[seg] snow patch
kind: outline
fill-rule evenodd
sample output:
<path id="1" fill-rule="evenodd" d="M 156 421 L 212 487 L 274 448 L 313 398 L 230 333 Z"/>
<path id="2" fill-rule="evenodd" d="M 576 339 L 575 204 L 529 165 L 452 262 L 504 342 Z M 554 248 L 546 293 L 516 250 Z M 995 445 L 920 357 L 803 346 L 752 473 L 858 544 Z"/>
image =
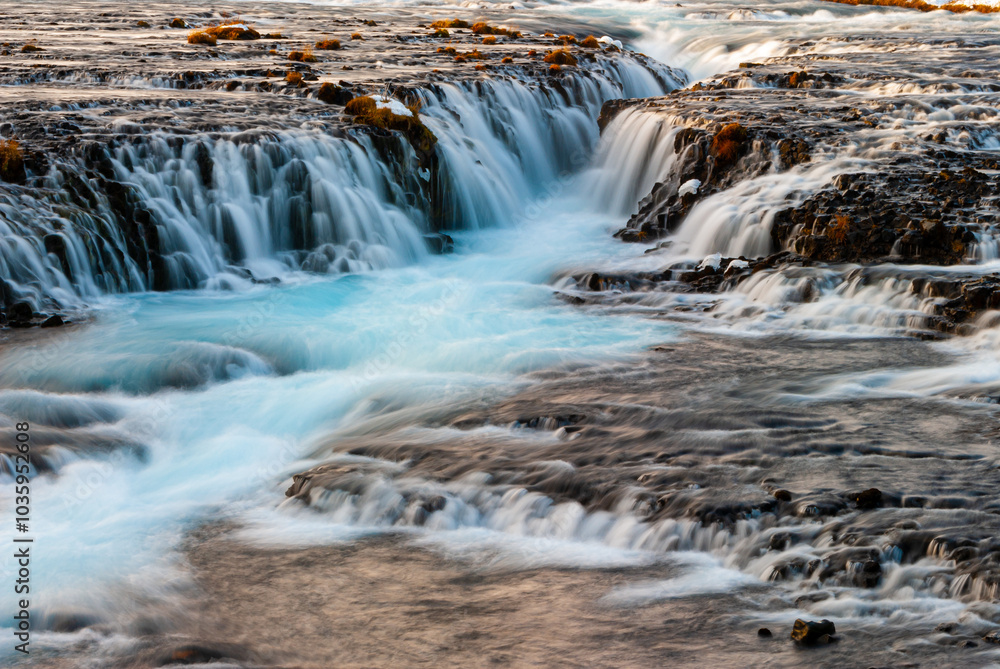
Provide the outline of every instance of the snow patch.
<path id="1" fill-rule="evenodd" d="M 413 113 L 404 105 L 398 100 L 381 95 L 374 95 L 370 97 L 376 101 L 377 109 L 388 109 L 393 114 L 401 116 L 412 117 Z"/>
<path id="2" fill-rule="evenodd" d="M 690 179 L 680 186 L 678 190 L 678 196 L 682 197 L 689 194 L 693 194 L 697 193 L 702 183 L 699 179 Z"/>

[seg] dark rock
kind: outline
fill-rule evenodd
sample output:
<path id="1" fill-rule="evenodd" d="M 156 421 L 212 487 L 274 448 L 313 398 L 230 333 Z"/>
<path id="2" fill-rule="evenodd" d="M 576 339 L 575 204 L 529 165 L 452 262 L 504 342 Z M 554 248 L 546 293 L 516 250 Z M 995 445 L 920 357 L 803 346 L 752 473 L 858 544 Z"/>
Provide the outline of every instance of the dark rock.
<path id="1" fill-rule="evenodd" d="M 782 489 L 778 489 L 772 493 L 775 498 L 780 501 L 786 502 L 790 502 L 792 498 L 791 494 L 789 491 Z"/>
<path id="2" fill-rule="evenodd" d="M 62 317 L 58 314 L 51 316 L 41 323 L 41 328 L 48 328 L 59 327 L 63 326 L 65 322 Z"/>
<path id="3" fill-rule="evenodd" d="M 1000 645 L 1000 630 L 995 630 L 988 633 L 982 637 L 983 641 L 988 643 Z"/>
<path id="4" fill-rule="evenodd" d="M 875 488 L 871 488 L 864 491 L 851 495 L 851 499 L 856 505 L 858 509 L 867 510 L 873 509 L 881 506 L 882 500 L 882 495 L 881 491 Z"/>
<path id="5" fill-rule="evenodd" d="M 17 302 L 10 307 L 7 311 L 8 319 L 13 323 L 24 323 L 28 322 L 33 318 L 34 310 L 31 304 L 26 302 Z"/>
<path id="6" fill-rule="evenodd" d="M 801 619 L 797 619 L 794 624 L 791 634 L 791 638 L 798 643 L 805 645 L 814 645 L 820 643 L 822 638 L 827 637 L 826 642 L 828 642 L 836 632 L 834 623 L 826 619 L 819 621 L 806 621 Z"/>
<path id="7" fill-rule="evenodd" d="M 761 638 L 771 638 L 773 635 L 771 631 L 767 628 L 760 628 L 757 632 L 757 636 Z"/>

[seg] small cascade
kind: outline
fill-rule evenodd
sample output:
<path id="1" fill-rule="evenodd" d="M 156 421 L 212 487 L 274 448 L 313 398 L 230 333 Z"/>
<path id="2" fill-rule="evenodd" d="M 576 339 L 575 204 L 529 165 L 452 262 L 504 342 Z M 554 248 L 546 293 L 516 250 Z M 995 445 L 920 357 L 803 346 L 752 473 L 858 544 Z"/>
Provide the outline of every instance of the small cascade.
<path id="1" fill-rule="evenodd" d="M 684 82 L 666 67 L 631 59 L 615 59 L 546 84 L 513 78 L 438 84 L 419 91 L 423 120 L 439 140 L 433 155 L 418 155 L 406 141 L 360 130 L 318 131 L 307 126 L 183 136 L 161 131 L 145 133 L 139 124 L 114 122 L 111 131 L 127 132 L 63 158 L 53 156 L 47 175 L 29 179 L 30 187 L 11 186 L 0 192 L 0 274 L 3 303 L 27 301 L 40 310 L 46 303 L 63 309 L 78 307 L 102 293 L 199 288 L 231 288 L 253 281 L 272 281 L 294 271 L 336 273 L 368 271 L 412 263 L 429 251 L 424 236 L 442 229 L 474 229 L 512 220 L 534 197 L 556 190 L 563 177 L 587 164 L 598 140 L 596 119 L 604 100 L 661 93 Z"/>

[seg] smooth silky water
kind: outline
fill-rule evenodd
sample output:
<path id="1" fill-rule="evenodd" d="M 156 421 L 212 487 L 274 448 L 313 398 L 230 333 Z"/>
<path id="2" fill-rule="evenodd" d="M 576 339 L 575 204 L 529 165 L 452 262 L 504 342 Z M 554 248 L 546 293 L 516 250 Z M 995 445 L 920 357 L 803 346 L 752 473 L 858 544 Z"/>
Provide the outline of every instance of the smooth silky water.
<path id="1" fill-rule="evenodd" d="M 548 573 L 557 606 L 580 600 L 574 584 L 586 584 L 607 611 L 634 609 L 671 620 L 718 620 L 724 635 L 763 623 L 783 631 L 798 614 L 835 618 L 855 645 L 822 663 L 865 662 L 867 649 L 887 646 L 879 625 L 890 623 L 889 643 L 912 658 L 928 645 L 905 634 L 955 620 L 985 630 L 997 617 L 995 593 L 945 580 L 933 559 L 905 567 L 888 554 L 883 585 L 874 591 L 836 585 L 830 598 L 800 602 L 796 588 L 770 584 L 817 556 L 840 531 L 835 520 L 804 522 L 780 551 L 763 552 L 788 530 L 750 518 L 727 530 L 700 521 L 699 487 L 722 489 L 728 502 L 766 478 L 794 480 L 802 487 L 878 485 L 923 494 L 989 496 L 997 455 L 989 438 L 968 423 L 993 419 L 982 401 L 999 387 L 993 332 L 937 347 L 897 339 L 919 307 L 891 282 L 853 287 L 834 269 L 799 277 L 767 275 L 723 297 L 712 316 L 662 317 L 691 296 L 663 292 L 583 307 L 573 303 L 565 276 L 596 269 L 657 268 L 671 260 L 767 252 L 768 208 L 826 184 L 837 174 L 872 159 L 861 146 L 789 175 L 769 175 L 699 204 L 667 253 L 651 254 L 610 237 L 663 172 L 674 130 L 635 111 L 616 118 L 598 145 L 595 119 L 603 99 L 664 93 L 649 74 L 629 70 L 590 80 L 570 107 L 517 84 L 498 85 L 479 97 L 455 85 L 424 95 L 424 112 L 449 173 L 454 254 L 431 255 L 422 242 L 426 213 L 394 191 L 394 166 L 380 165 L 372 148 L 284 127 L 262 157 L 235 142 L 212 140 L 218 172 L 210 189 L 197 179 L 195 143 L 180 151 L 158 142 L 112 155 L 119 178 L 137 183 L 168 225 L 177 292 L 153 293 L 125 266 L 118 286 L 61 280 L 40 288 L 31 281 L 52 258 L 21 244 L 7 272 L 87 320 L 44 341 L 13 340 L 0 351 L 0 414 L 58 435 L 67 445 L 49 455 L 50 473 L 34 478 L 34 610 L 40 617 L 70 611 L 115 624 L 113 635 L 42 633 L 40 643 L 54 658 L 127 654 L 139 618 L 155 610 L 175 623 L 199 578 L 231 576 L 237 562 L 274 569 L 269 554 L 280 549 L 323 550 L 359 545 L 391 580 L 391 560 L 413 561 L 412 548 L 426 549 L 431 563 L 410 565 L 429 584 L 456 561 L 487 573 Z M 995 29 L 995 17 L 891 12 L 800 2 L 756 3 L 752 10 L 722 2 L 670 5 L 594 2 L 567 7 L 514 6 L 509 15 L 553 23 L 568 16 L 596 26 L 697 80 L 746 61 L 791 53 L 786 39 L 810 36 L 817 54 L 848 48 L 843 36 L 899 30 L 913 35 Z M 568 461 L 621 444 L 622 454 L 653 449 L 663 433 L 672 434 L 702 483 L 691 483 L 691 517 L 654 517 L 632 482 L 637 475 L 673 477 L 673 466 L 638 473 L 605 458 L 616 492 L 596 508 L 495 483 L 473 471 L 515 439 L 538 449 L 538 459 L 518 451 L 510 465 L 557 479 L 584 466 Z M 368 467 L 356 498 L 318 497 L 310 509 L 284 499 L 291 476 L 321 462 Z M 574 440 L 571 433 L 525 430 L 519 402 L 554 411 L 573 405 L 605 411 L 607 434 Z M 854 436 L 875 424 L 885 470 L 870 477 L 829 469 Z M 942 505 L 857 523 L 861 533 L 913 522 L 946 529 L 988 509 L 953 510 Z M 407 444 L 456 444 L 468 450 L 466 472 L 405 457 Z M 917 464 L 933 439 L 946 464 L 977 457 L 973 472 L 942 464 L 951 481 L 930 481 Z M 312 180 L 307 222 L 287 203 L 305 167 Z M 674 630 L 660 646 L 642 636 L 634 659 L 668 649 L 682 656 L 685 637 Z M 718 655 L 700 641 L 694 645 L 716 667 L 766 662 L 764 655 Z M 220 522 L 239 542 L 222 551 L 199 531 Z M 413 517 L 409 499 L 444 498 L 429 521 Z M 294 221 L 316 249 L 300 254 L 281 223 Z M 805 280 L 821 287 L 822 299 L 800 304 L 794 290 Z M 76 447 L 96 440 L 123 446 L 103 454 Z M 397 531 L 405 547 L 363 541 Z M 318 556 L 358 569 L 348 552 Z M 21 235 L 14 203 L 7 204 L 12 236 Z M 811 457 L 780 457 L 800 444 L 815 451 Z M 775 666 L 801 666 L 802 659 L 785 652 Z M 938 654 L 935 666 L 962 666 L 962 660 Z M 500 113 L 514 145 L 490 123 Z M 466 591 L 443 588 L 441 597 L 459 602 Z M 910 426 L 893 420 L 901 412 L 920 414 Z M 454 422 L 466 412 L 477 417 L 472 428 Z M 976 656 L 976 667 L 997 659 L 987 652 Z M 348 453 L 340 443 L 370 448 Z M 82 241 L 75 261 L 87 263 Z M 387 613 L 386 625 L 407 623 Z"/>

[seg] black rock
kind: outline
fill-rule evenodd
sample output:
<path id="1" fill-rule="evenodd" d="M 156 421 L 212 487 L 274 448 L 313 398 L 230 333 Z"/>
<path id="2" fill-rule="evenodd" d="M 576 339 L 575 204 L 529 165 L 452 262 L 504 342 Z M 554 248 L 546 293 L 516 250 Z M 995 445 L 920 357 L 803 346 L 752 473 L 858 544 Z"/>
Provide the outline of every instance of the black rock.
<path id="1" fill-rule="evenodd" d="M 820 643 L 828 643 L 836 632 L 835 626 L 833 622 L 825 619 L 820 621 L 806 621 L 801 619 L 797 619 L 794 624 L 791 634 L 791 638 L 798 643 L 805 645 L 814 645 Z M 828 637 L 825 641 L 821 638 Z"/>
<path id="2" fill-rule="evenodd" d="M 10 307 L 7 313 L 8 317 L 11 322 L 26 322 L 32 319 L 34 311 L 32 305 L 26 302 L 17 302 Z"/>
<path id="3" fill-rule="evenodd" d="M 46 328 L 59 327 L 63 326 L 65 322 L 60 315 L 56 314 L 46 319 L 41 325 L 42 328 Z"/>
<path id="4" fill-rule="evenodd" d="M 879 507 L 882 501 L 882 492 L 874 487 L 869 489 L 852 495 L 851 499 L 856 505 L 858 509 L 867 510 L 873 509 Z"/>
<path id="5" fill-rule="evenodd" d="M 771 638 L 773 635 L 771 631 L 767 628 L 760 628 L 757 632 L 757 636 L 763 638 Z"/>

